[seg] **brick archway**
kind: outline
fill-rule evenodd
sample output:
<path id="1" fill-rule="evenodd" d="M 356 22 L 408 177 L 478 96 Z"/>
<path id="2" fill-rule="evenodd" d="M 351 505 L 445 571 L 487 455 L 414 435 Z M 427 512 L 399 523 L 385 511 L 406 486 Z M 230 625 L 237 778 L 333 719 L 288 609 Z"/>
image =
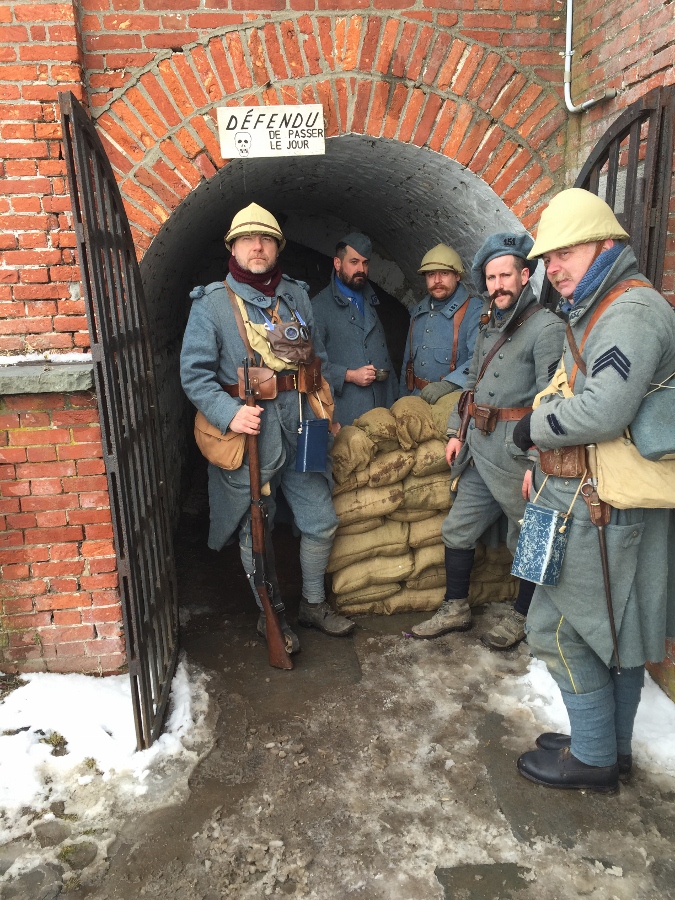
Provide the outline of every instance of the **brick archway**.
<path id="1" fill-rule="evenodd" d="M 454 35 L 451 28 L 376 14 L 317 19 L 303 14 L 259 27 L 239 26 L 155 59 L 97 111 L 97 126 L 117 174 L 139 252 L 143 254 L 168 217 L 191 191 L 227 163 L 220 157 L 215 120 L 216 105 L 321 102 L 325 108 L 327 136 L 357 133 L 428 148 L 456 161 L 484 180 L 528 229 L 533 226 L 562 167 L 565 114 L 559 96 L 543 75 L 476 40 Z"/>

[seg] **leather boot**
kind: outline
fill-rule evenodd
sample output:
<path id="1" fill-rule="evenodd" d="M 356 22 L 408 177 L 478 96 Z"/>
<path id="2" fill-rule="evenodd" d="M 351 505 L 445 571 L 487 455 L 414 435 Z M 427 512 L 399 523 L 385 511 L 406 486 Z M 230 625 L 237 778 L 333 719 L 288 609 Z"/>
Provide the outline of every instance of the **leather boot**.
<path id="1" fill-rule="evenodd" d="M 496 625 L 488 632 L 481 636 L 481 641 L 487 646 L 492 649 L 499 650 L 505 650 L 515 646 L 525 638 L 525 627 L 526 617 L 517 612 L 512 608 L 510 612 Z"/>
<path id="2" fill-rule="evenodd" d="M 332 636 L 345 636 L 351 633 L 355 627 L 355 623 L 344 616 L 334 613 L 330 606 L 324 601 L 318 604 L 310 603 L 302 598 L 299 606 L 298 619 L 299 624 L 308 627 L 315 627 L 326 634 Z"/>
<path id="3" fill-rule="evenodd" d="M 297 653 L 301 649 L 298 637 L 291 629 L 286 619 L 284 611 L 278 614 L 280 626 L 285 639 L 286 649 L 289 654 Z M 267 636 L 266 631 L 266 617 L 264 612 L 261 612 L 257 624 L 257 633 L 266 640 Z"/>
<path id="4" fill-rule="evenodd" d="M 587 765 L 574 757 L 567 746 L 559 750 L 550 750 L 540 749 L 528 752 L 520 756 L 517 763 L 518 771 L 529 780 L 552 788 L 588 790 L 606 793 L 616 791 L 619 781 L 618 764 L 600 767 Z"/>
<path id="5" fill-rule="evenodd" d="M 467 598 L 442 601 L 442 605 L 432 618 L 412 627 L 411 632 L 414 637 L 422 639 L 431 639 L 453 631 L 467 631 L 471 626 L 471 611 Z"/>
<path id="6" fill-rule="evenodd" d="M 571 736 L 558 733 L 542 733 L 536 740 L 536 745 L 539 749 L 550 750 L 558 750 L 571 746 Z M 627 781 L 630 777 L 632 773 L 632 754 L 618 754 L 617 760 L 619 771 L 619 776 L 621 781 Z"/>

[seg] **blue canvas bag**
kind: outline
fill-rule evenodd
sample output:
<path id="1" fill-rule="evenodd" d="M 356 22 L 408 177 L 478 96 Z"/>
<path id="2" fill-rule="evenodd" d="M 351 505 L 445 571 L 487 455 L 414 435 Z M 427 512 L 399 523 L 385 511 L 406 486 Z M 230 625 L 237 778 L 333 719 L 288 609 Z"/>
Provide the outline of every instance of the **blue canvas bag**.
<path id="1" fill-rule="evenodd" d="M 527 503 L 511 570 L 511 574 L 519 578 L 538 584 L 553 586 L 558 584 L 568 537 L 568 527 L 572 509 L 577 498 L 584 478 L 580 482 L 569 509 L 566 513 L 544 507 L 536 502 L 549 476 L 547 475 L 538 491 L 534 501 Z"/>
<path id="2" fill-rule="evenodd" d="M 675 372 L 668 379 L 658 384 L 652 384 L 647 392 L 629 429 L 634 445 L 642 457 L 652 461 L 675 458 Z"/>

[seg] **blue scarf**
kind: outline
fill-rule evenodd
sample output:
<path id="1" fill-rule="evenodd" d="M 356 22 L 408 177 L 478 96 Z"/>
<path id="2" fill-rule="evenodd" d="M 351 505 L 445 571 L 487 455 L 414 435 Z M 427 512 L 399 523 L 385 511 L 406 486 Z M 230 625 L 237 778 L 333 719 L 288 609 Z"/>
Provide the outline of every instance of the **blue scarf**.
<path id="1" fill-rule="evenodd" d="M 574 291 L 573 297 L 568 300 L 563 300 L 559 306 L 559 310 L 565 314 L 569 314 L 573 307 L 596 291 L 600 286 L 616 261 L 625 248 L 624 244 L 616 242 L 614 246 L 602 252 L 596 259 L 582 278 Z"/>
<path id="2" fill-rule="evenodd" d="M 335 283 L 338 289 L 358 310 L 362 317 L 364 315 L 364 298 L 363 293 L 359 291 L 355 291 L 344 284 L 336 274 L 335 277 Z"/>

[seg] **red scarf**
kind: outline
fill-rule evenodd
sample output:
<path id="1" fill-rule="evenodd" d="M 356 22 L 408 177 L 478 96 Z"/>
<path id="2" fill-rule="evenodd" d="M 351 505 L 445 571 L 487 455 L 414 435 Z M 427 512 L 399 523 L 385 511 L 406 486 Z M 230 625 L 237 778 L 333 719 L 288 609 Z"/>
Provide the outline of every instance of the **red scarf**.
<path id="1" fill-rule="evenodd" d="M 274 297 L 282 276 L 282 273 L 278 264 L 270 271 L 265 273 L 257 274 L 244 269 L 238 264 L 234 256 L 231 256 L 229 262 L 229 271 L 237 282 L 248 284 L 266 296 L 270 297 Z"/>

